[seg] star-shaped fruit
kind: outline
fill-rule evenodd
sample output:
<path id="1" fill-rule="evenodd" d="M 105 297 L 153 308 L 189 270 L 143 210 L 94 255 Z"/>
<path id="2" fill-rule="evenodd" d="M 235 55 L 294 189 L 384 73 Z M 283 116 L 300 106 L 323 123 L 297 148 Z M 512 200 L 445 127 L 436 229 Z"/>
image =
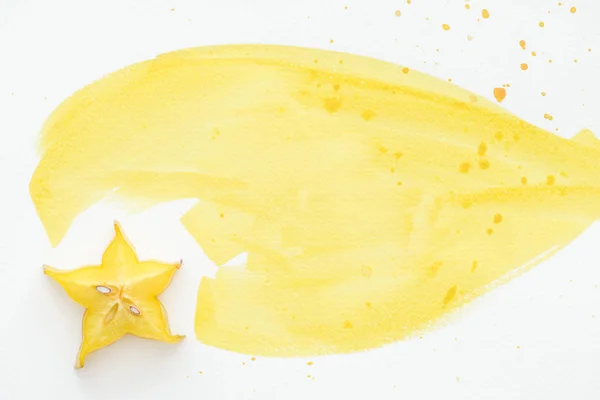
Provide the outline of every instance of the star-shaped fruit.
<path id="1" fill-rule="evenodd" d="M 174 274 L 181 267 L 181 262 L 174 264 L 166 264 L 153 261 L 139 262 L 134 250 L 122 233 L 119 224 L 115 222 L 115 236 L 104 253 L 101 266 L 89 266 L 71 271 L 61 271 L 44 265 L 44 273 L 50 276 L 62 286 L 71 299 L 86 308 L 83 320 L 83 337 L 75 367 L 82 368 L 87 355 L 113 343 L 125 335 L 130 334 L 139 337 L 173 343 L 179 342 L 184 336 L 171 334 L 165 309 L 157 298 L 168 286 Z"/>

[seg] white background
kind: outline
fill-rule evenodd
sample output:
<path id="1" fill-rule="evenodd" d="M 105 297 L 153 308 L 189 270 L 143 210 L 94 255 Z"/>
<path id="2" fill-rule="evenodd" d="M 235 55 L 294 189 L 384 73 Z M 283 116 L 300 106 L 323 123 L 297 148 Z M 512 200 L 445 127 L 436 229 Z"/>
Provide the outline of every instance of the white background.
<path id="1" fill-rule="evenodd" d="M 270 43 L 300 45 L 358 53 L 403 64 L 457 84 L 492 99 L 492 88 L 510 83 L 504 106 L 520 117 L 568 138 L 584 127 L 600 133 L 600 23 L 600 2 L 592 0 L 565 1 L 561 8 L 555 0 L 471 1 L 471 10 L 465 9 L 463 0 L 406 0 L 140 1 L 108 0 L 98 1 L 0 0 L 0 396 L 0 400 L 39 398 L 52 399 L 431 399 L 600 399 L 600 225 L 593 226 L 566 249 L 523 276 L 473 302 L 450 318 L 447 326 L 416 339 L 361 354 L 303 359 L 255 359 L 206 346 L 194 339 L 193 326 L 196 291 L 201 275 L 213 276 L 215 269 L 177 220 L 190 203 L 171 203 L 139 215 L 128 215 L 111 204 L 96 205 L 77 220 L 58 249 L 51 249 L 28 194 L 28 183 L 38 159 L 33 147 L 39 128 L 50 112 L 72 92 L 117 68 L 180 48 L 223 43 Z M 98 262 L 112 235 L 112 220 L 118 218 L 142 259 L 184 260 L 184 266 L 162 298 L 168 310 L 174 332 L 189 335 L 185 341 L 175 346 L 128 337 L 90 356 L 83 371 L 72 369 L 80 339 L 82 309 L 68 299 L 60 287 L 42 274 L 42 263 L 68 269 Z M 490 19 L 480 19 L 482 7 L 491 11 Z M 519 48 L 520 39 L 527 40 L 527 52 Z M 448 33 L 440 28 L 443 22 L 452 26 Z M 519 69 L 522 62 L 530 64 L 527 72 Z M 554 116 L 553 122 L 543 118 L 544 112 Z M 568 11 L 574 4 L 579 9 L 574 15 Z"/>

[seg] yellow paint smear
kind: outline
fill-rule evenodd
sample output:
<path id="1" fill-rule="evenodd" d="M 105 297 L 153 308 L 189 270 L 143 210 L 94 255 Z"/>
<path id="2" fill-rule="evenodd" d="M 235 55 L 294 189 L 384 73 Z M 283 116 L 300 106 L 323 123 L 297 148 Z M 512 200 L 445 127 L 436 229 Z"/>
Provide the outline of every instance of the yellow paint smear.
<path id="1" fill-rule="evenodd" d="M 181 220 L 213 263 L 220 265 L 245 252 L 247 264 L 219 269 L 215 279 L 203 278 L 199 291 L 195 325 L 197 338 L 206 344 L 257 356 L 303 356 L 356 351 L 373 348 L 407 337 L 442 321 L 447 313 L 572 241 L 600 216 L 600 146 L 589 130 L 568 141 L 519 119 L 492 102 L 440 80 L 378 60 L 335 52 L 280 46 L 244 45 L 199 48 L 175 52 L 119 70 L 76 93 L 54 112 L 43 129 L 40 144 L 42 158 L 30 184 L 31 196 L 52 244 L 57 246 L 78 214 L 103 198 L 118 198 L 143 208 L 181 198 L 200 199 Z"/>

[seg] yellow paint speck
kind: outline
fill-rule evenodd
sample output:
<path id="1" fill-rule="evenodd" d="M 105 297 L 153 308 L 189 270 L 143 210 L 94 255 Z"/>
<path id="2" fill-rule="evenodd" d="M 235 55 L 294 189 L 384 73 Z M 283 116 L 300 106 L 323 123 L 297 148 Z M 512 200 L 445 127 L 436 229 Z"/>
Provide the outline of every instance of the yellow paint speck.
<path id="1" fill-rule="evenodd" d="M 547 94 L 546 92 L 541 92 L 541 95 L 545 97 Z"/>
<path id="2" fill-rule="evenodd" d="M 553 116 L 547 113 L 545 113 L 544 116 L 544 118 L 551 121 L 552 119 L 553 121 Z"/>
<path id="3" fill-rule="evenodd" d="M 485 155 L 487 151 L 487 145 L 485 142 L 481 142 L 478 147 L 478 155 L 481 157 L 485 156 Z"/>
<path id="4" fill-rule="evenodd" d="M 499 102 L 501 102 L 505 99 L 506 95 L 506 89 L 502 88 L 494 88 L 493 92 L 495 99 Z"/>
<path id="5" fill-rule="evenodd" d="M 485 170 L 487 170 L 490 166 L 490 165 L 489 161 L 484 159 L 485 160 L 480 160 L 478 164 L 479 164 L 480 169 Z"/>
<path id="6" fill-rule="evenodd" d="M 543 22 L 539 22 L 538 26 L 543 28 L 545 25 L 545 23 Z"/>
<path id="7" fill-rule="evenodd" d="M 525 71 L 526 70 L 528 69 L 528 64 L 524 63 L 523 62 L 520 66 L 521 70 Z"/>
<path id="8" fill-rule="evenodd" d="M 467 35 L 467 39 L 468 41 L 472 41 L 473 38 L 472 35 L 468 34 L 470 35 Z"/>
<path id="9" fill-rule="evenodd" d="M 330 43 L 334 43 L 334 39 L 330 39 Z"/>
<path id="10" fill-rule="evenodd" d="M 575 8 L 574 6 L 570 8 L 570 12 L 572 13 L 576 13 L 577 10 L 576 7 Z"/>
<path id="11" fill-rule="evenodd" d="M 369 110 L 364 110 L 361 115 L 362 118 L 366 121 L 370 121 L 375 115 L 375 113 L 373 111 Z"/>
<path id="12" fill-rule="evenodd" d="M 450 26 L 447 24 L 442 24 L 442 28 L 447 31 L 450 30 Z"/>
<path id="13" fill-rule="evenodd" d="M 534 51 L 530 53 L 532 54 L 531 55 L 535 57 L 536 55 L 537 57 L 537 53 Z"/>
<path id="14" fill-rule="evenodd" d="M 528 181 L 526 177 L 522 177 L 521 180 L 522 185 L 526 185 Z"/>
<path id="15" fill-rule="evenodd" d="M 488 10 L 487 9 L 483 9 L 482 12 L 482 16 L 485 20 L 486 19 L 490 17 L 490 14 Z"/>
<path id="16" fill-rule="evenodd" d="M 554 185 L 555 181 L 555 177 L 552 175 L 548 175 L 546 180 L 546 184 L 549 185 Z"/>
<path id="17" fill-rule="evenodd" d="M 402 69 L 402 73 L 407 74 L 409 73 L 410 69 L 406 67 L 405 67 L 403 68 Z"/>
<path id="18" fill-rule="evenodd" d="M 443 300 L 443 305 L 445 306 L 453 300 L 456 295 L 457 291 L 457 286 L 455 285 L 448 289 L 448 290 Z"/>
<path id="19" fill-rule="evenodd" d="M 498 224 L 502 222 L 503 220 L 503 216 L 500 214 L 495 214 L 495 215 L 493 220 L 495 224 Z"/>
<path id="20" fill-rule="evenodd" d="M 468 11 L 471 7 L 469 4 L 465 4 L 465 7 Z"/>
<path id="21" fill-rule="evenodd" d="M 459 172 L 465 174 L 469 172 L 471 165 L 470 163 L 466 162 L 459 164 Z"/>
<path id="22" fill-rule="evenodd" d="M 311 366 L 314 364 L 312 363 L 314 362 L 310 361 L 306 363 L 308 364 L 307 365 Z"/>

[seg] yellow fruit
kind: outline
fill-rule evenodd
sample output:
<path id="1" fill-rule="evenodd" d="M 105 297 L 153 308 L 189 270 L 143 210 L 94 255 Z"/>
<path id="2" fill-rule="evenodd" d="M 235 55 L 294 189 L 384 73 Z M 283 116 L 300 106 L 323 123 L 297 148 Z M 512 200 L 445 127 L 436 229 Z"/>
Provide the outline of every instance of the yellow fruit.
<path id="1" fill-rule="evenodd" d="M 71 271 L 61 271 L 44 265 L 44 273 L 50 276 L 62 286 L 71 299 L 86 308 L 83 320 L 83 339 L 76 362 L 76 368 L 83 367 L 85 359 L 88 354 L 111 344 L 125 335 L 129 334 L 144 338 L 173 343 L 180 341 L 184 336 L 171 335 L 165 309 L 157 298 L 168 286 L 174 273 L 178 270 L 181 264 L 164 264 L 153 261 L 140 262 L 118 226 L 115 222 L 116 236 L 104 253 L 101 266 L 91 266 Z"/>
<path id="2" fill-rule="evenodd" d="M 372 348 L 410 336 L 439 322 L 451 311 L 566 245 L 600 216 L 600 153 L 597 141 L 588 130 L 569 141 L 513 116 L 496 103 L 409 68 L 355 55 L 294 47 L 241 45 L 191 49 L 164 55 L 111 74 L 78 92 L 55 111 L 44 127 L 40 143 L 43 156 L 30 184 L 32 198 L 51 242 L 58 245 L 76 215 L 107 196 L 137 203 L 142 208 L 177 199 L 200 199 L 181 220 L 213 263 L 220 265 L 246 252 L 246 264 L 220 267 L 215 278 L 203 278 L 198 295 L 195 336 L 206 344 L 254 355 L 287 356 L 350 352 Z"/>

